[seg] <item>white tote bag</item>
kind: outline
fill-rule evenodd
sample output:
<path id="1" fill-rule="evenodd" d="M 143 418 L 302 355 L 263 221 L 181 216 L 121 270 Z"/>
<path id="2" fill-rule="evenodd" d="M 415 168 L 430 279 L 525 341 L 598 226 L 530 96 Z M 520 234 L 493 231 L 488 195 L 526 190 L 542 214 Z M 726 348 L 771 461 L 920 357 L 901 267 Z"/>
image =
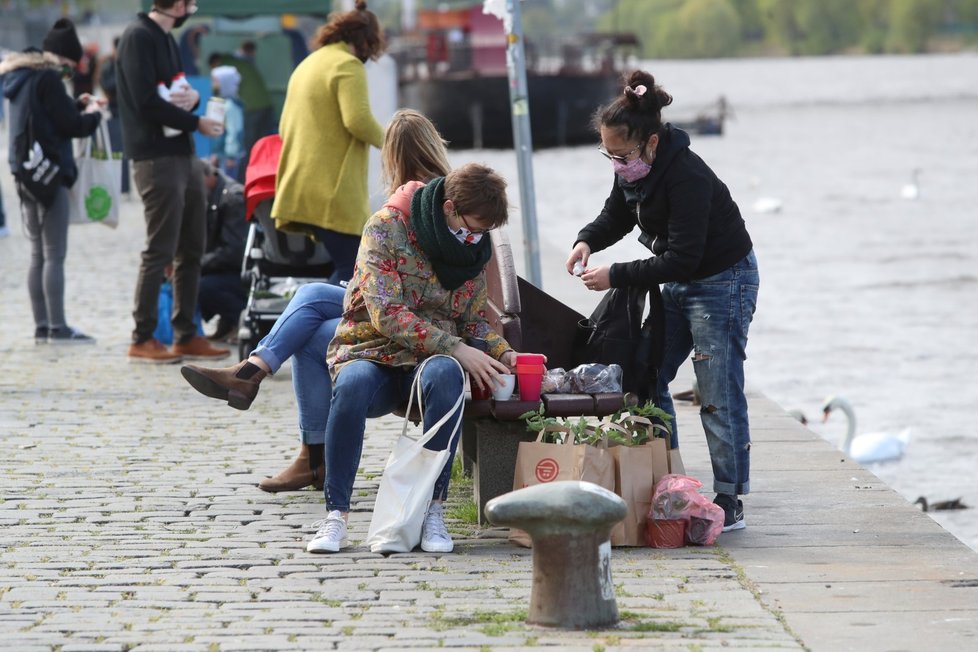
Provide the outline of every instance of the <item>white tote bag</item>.
<path id="1" fill-rule="evenodd" d="M 372 518 L 366 541 L 372 552 L 410 552 L 420 543 L 423 523 L 436 481 L 448 459 L 452 442 L 442 451 L 429 450 L 424 447 L 457 410 L 458 414 L 454 431 L 457 438 L 462 419 L 463 391 L 452 408 L 416 440 L 408 435 L 408 419 L 406 416 L 401 434 L 388 460 L 379 486 Z M 423 408 L 420 379 L 422 367 L 434 357 L 446 357 L 458 363 L 453 357 L 441 355 L 428 358 L 419 365 L 410 390 L 407 413 L 409 415 L 416 395 L 423 421 Z"/>
<path id="2" fill-rule="evenodd" d="M 70 223 L 76 224 L 101 223 L 113 228 L 117 227 L 119 219 L 119 210 L 121 171 L 121 159 L 114 158 L 110 143 L 107 123 L 103 118 L 98 128 L 91 136 L 83 139 L 76 139 L 76 152 L 75 157 L 78 170 L 78 178 L 69 190 L 69 209 Z"/>

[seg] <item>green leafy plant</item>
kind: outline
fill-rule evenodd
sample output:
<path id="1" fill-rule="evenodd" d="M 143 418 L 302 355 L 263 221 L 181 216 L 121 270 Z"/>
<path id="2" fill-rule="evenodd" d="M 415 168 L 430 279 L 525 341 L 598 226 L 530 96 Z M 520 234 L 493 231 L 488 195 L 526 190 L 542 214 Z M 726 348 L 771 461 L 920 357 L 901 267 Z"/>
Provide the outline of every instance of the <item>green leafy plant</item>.
<path id="1" fill-rule="evenodd" d="M 666 438 L 672 433 L 671 423 L 674 417 L 664 410 L 656 406 L 650 399 L 643 406 L 633 406 L 619 410 L 609 417 L 610 422 L 619 426 L 628 432 L 628 436 L 623 438 L 622 433 L 616 431 L 615 442 L 626 445 L 640 445 L 646 443 L 653 437 Z M 637 417 L 643 421 L 637 421 L 632 418 Z M 648 423 L 644 423 L 647 419 Z"/>

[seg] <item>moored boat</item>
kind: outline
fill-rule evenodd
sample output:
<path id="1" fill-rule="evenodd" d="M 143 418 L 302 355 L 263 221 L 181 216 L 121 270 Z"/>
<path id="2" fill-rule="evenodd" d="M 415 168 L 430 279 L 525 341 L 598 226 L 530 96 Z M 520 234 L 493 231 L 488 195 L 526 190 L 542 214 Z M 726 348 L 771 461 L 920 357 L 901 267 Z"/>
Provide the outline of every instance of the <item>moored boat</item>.
<path id="1" fill-rule="evenodd" d="M 481 4 L 463 9 L 418 11 L 416 28 L 398 38 L 389 50 L 398 63 L 400 104 L 420 111 L 430 117 L 453 148 L 508 148 L 513 146 L 509 81 L 506 66 L 506 36 L 502 22 L 494 16 L 483 14 Z M 621 89 L 621 73 L 633 58 L 638 45 L 637 37 L 628 33 L 589 33 L 556 43 L 526 42 L 527 80 L 532 138 L 534 149 L 596 142 L 597 137 L 591 126 L 591 117 L 595 110 Z"/>

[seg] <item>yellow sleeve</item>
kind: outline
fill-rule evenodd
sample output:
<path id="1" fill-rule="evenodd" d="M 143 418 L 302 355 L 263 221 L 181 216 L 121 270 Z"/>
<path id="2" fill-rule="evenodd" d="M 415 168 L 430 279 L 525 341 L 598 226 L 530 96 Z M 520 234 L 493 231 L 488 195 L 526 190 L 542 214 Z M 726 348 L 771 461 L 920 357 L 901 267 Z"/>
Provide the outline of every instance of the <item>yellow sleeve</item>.
<path id="1" fill-rule="evenodd" d="M 363 65 L 356 61 L 349 61 L 341 64 L 338 76 L 337 94 L 342 121 L 346 129 L 357 139 L 378 148 L 382 146 L 384 134 L 383 128 L 374 117 L 370 108 L 366 74 Z"/>

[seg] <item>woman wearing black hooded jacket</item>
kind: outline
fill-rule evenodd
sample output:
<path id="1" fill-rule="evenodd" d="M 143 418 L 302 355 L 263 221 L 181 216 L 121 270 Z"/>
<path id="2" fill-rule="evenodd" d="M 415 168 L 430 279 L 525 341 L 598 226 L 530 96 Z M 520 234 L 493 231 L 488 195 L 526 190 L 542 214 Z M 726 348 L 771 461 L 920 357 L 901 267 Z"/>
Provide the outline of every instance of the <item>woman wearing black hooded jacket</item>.
<path id="1" fill-rule="evenodd" d="M 13 173 L 22 167 L 23 155 L 18 149 L 19 136 L 26 130 L 27 118 L 31 118 L 34 138 L 53 162 L 59 165 L 61 186 L 50 206 L 46 206 L 18 187 L 24 217 L 25 229 L 31 242 L 31 256 L 28 274 L 28 286 L 35 324 L 35 343 L 91 343 L 95 340 L 67 325 L 64 308 L 64 262 L 66 254 L 69 215 L 68 190 L 78 178 L 72 150 L 72 138 L 89 136 L 97 129 L 101 118 L 99 101 L 85 93 L 76 100 L 68 94 L 62 80 L 67 77 L 82 57 L 82 48 L 71 20 L 62 18 L 57 21 L 44 39 L 43 52 L 34 48 L 6 57 L 0 67 L 0 74 L 4 75 L 3 95 L 10 101 L 8 162 Z"/>
<path id="2" fill-rule="evenodd" d="M 724 532 L 744 527 L 743 506 L 737 495 L 749 493 L 749 461 L 750 439 L 743 371 L 748 329 L 756 306 L 759 278 L 752 242 L 738 208 L 724 183 L 690 148 L 687 133 L 661 121 L 661 109 L 673 101 L 648 72 L 636 71 L 629 76 L 623 94 L 595 114 L 595 126 L 601 137 L 601 153 L 610 160 L 615 172 L 613 187 L 599 216 L 580 232 L 565 266 L 573 274 L 577 265 L 586 268 L 590 255 L 614 244 L 638 226 L 640 242 L 651 250 L 651 258 L 587 269 L 580 275 L 587 289 L 602 291 L 615 287 L 662 285 L 664 333 L 663 357 L 657 380 L 656 404 L 676 415 L 668 387 L 690 352 L 701 398 L 701 419 L 711 454 L 717 503 L 725 510 Z M 679 445 L 673 420 L 672 448 Z"/>

